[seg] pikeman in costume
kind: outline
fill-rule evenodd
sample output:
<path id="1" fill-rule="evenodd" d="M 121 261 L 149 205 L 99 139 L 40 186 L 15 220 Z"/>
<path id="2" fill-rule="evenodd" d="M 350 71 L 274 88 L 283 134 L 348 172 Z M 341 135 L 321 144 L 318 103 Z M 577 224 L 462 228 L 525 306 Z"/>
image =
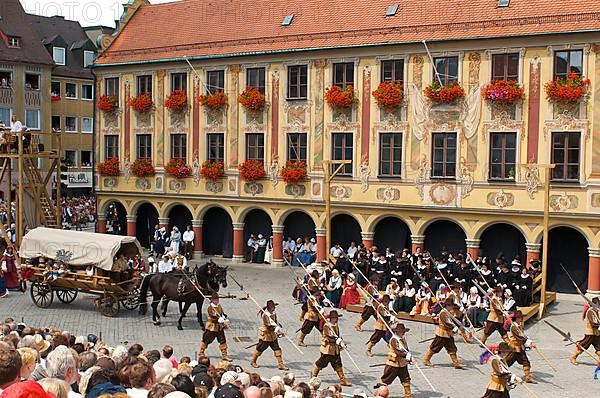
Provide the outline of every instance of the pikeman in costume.
<path id="1" fill-rule="evenodd" d="M 458 369 L 463 369 L 466 367 L 460 363 L 457 356 L 457 348 L 454 339 L 454 334 L 458 333 L 460 329 L 459 325 L 455 322 L 451 315 L 454 312 L 455 304 L 452 298 L 448 298 L 445 303 L 445 307 L 440 313 L 438 322 L 438 326 L 435 331 L 435 337 L 423 359 L 423 363 L 427 366 L 431 367 L 433 366 L 430 361 L 433 355 L 439 353 L 444 347 L 449 355 L 455 368 Z"/>
<path id="2" fill-rule="evenodd" d="M 336 372 L 340 380 L 340 384 L 343 386 L 351 386 L 344 375 L 341 357 L 341 350 L 345 349 L 346 345 L 340 336 L 338 321 L 339 320 L 339 316 L 336 310 L 332 310 L 329 314 L 329 322 L 326 322 L 323 328 L 320 350 L 321 355 L 315 363 L 315 367 L 312 373 L 312 377 L 317 377 L 320 371 L 328 365 L 330 364 Z"/>
<path id="3" fill-rule="evenodd" d="M 390 296 L 386 294 L 382 298 L 381 303 L 378 305 L 376 310 L 378 315 L 376 317 L 375 330 L 368 342 L 366 350 L 366 355 L 370 357 L 373 356 L 372 349 L 380 340 L 384 338 L 388 330 L 392 323 L 396 320 L 394 316 L 390 313 L 389 307 L 390 303 Z"/>
<path id="4" fill-rule="evenodd" d="M 377 301 L 379 294 L 377 290 L 373 285 L 369 284 L 366 289 L 366 290 L 371 297 L 367 297 L 367 302 L 365 305 L 357 323 L 355 326 L 355 331 L 361 331 L 361 326 L 372 317 L 378 318 L 375 314 L 375 309 L 378 304 Z"/>
<path id="5" fill-rule="evenodd" d="M 223 360 L 232 361 L 228 356 L 228 348 L 224 331 L 225 327 L 230 327 L 230 322 L 227 316 L 224 312 L 219 302 L 219 295 L 215 291 L 211 296 L 207 311 L 208 318 L 206 324 L 200 347 L 200 355 L 204 357 L 206 348 L 216 339 L 217 339 Z"/>
<path id="6" fill-rule="evenodd" d="M 493 356 L 490 361 L 492 370 L 491 375 L 491 379 L 486 388 L 486 392 L 482 398 L 508 398 L 510 397 L 509 393 L 510 389 L 514 388 L 516 383 L 522 383 L 522 380 L 517 376 L 512 374 L 506 365 L 505 360 L 510 353 L 511 350 L 508 344 L 503 342 L 499 344 L 497 351 L 497 355 Z"/>
<path id="7" fill-rule="evenodd" d="M 505 343 L 509 343 L 507 332 L 504 328 L 504 323 L 506 320 L 503 304 L 503 290 L 502 286 L 497 286 L 494 290 L 494 292 L 489 294 L 490 304 L 490 309 L 481 340 L 484 345 L 488 338 L 494 331 L 498 331 Z"/>
<path id="8" fill-rule="evenodd" d="M 412 398 L 410 382 L 410 376 L 408 370 L 408 364 L 413 362 L 412 355 L 409 350 L 406 340 L 404 336 L 410 329 L 405 328 L 404 323 L 397 323 L 394 329 L 394 334 L 389 343 L 389 350 L 385 368 L 381 380 L 383 384 L 390 385 L 397 378 L 399 378 L 404 388 L 405 398 Z"/>
<path id="9" fill-rule="evenodd" d="M 600 301 L 597 296 L 592 299 L 593 305 L 584 310 L 584 323 L 585 327 L 583 339 L 578 341 L 578 345 L 576 346 L 575 350 L 571 356 L 570 360 L 573 365 L 578 365 L 577 358 L 583 351 L 583 349 L 588 349 L 592 344 L 597 355 L 600 355 L 600 311 L 596 308 L 600 307 Z"/>
<path id="10" fill-rule="evenodd" d="M 284 364 L 282 357 L 282 351 L 278 342 L 278 337 L 282 336 L 286 333 L 277 320 L 277 316 L 275 312 L 276 308 L 276 303 L 272 300 L 268 300 L 262 311 L 262 322 L 259 331 L 259 340 L 250 362 L 252 367 L 259 368 L 259 366 L 256 361 L 264 351 L 270 347 L 274 353 L 278 363 L 278 369 L 283 370 L 289 370 Z"/>
<path id="11" fill-rule="evenodd" d="M 512 366 L 516 362 L 523 366 L 524 374 L 523 380 L 528 383 L 537 384 L 537 381 L 534 380 L 531 374 L 531 365 L 527 356 L 526 349 L 535 348 L 535 343 L 526 336 L 523 329 L 524 324 L 522 311 L 516 311 L 514 314 L 514 318 L 510 326 L 509 339 L 509 346 L 513 349 L 506 358 L 506 362 L 508 366 Z"/>
<path id="12" fill-rule="evenodd" d="M 318 329 L 319 325 L 320 317 L 319 313 L 321 309 L 319 307 L 319 302 L 317 301 L 321 299 L 321 292 L 318 288 L 314 288 L 308 292 L 310 293 L 307 303 L 307 310 L 304 316 L 303 322 L 300 331 L 300 335 L 297 344 L 304 347 L 306 346 L 304 339 L 314 328 Z"/>
<path id="13" fill-rule="evenodd" d="M 305 282 L 308 287 L 309 291 L 311 291 L 314 289 L 321 290 L 319 279 L 320 279 L 319 271 L 315 269 L 310 273 L 310 277 L 308 274 L 305 276 L 306 282 Z M 301 309 L 301 313 L 299 318 L 302 322 L 304 320 L 306 312 L 308 311 L 308 304 L 309 298 L 305 297 L 305 300 L 302 305 Z M 302 287 L 299 288 L 302 290 Z"/>

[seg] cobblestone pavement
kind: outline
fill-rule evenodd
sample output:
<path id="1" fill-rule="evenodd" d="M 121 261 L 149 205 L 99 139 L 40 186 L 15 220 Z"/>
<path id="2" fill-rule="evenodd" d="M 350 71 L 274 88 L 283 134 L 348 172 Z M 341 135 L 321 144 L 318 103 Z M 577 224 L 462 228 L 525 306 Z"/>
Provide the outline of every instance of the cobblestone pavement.
<path id="1" fill-rule="evenodd" d="M 50 325 L 78 334 L 96 333 L 112 345 L 121 342 L 140 342 L 146 348 L 159 348 L 168 343 L 175 346 L 175 356 L 192 355 L 196 353 L 201 336 L 193 308 L 184 320 L 184 332 L 176 329 L 176 305 L 171 303 L 167 316 L 160 327 L 153 326 L 150 315 L 142 316 L 136 311 L 122 310 L 117 318 L 102 317 L 94 307 L 92 296 L 82 294 L 72 303 L 67 305 L 55 300 L 49 309 L 38 309 L 27 294 L 13 293 L 0 301 L 0 319 L 10 316 L 33 325 Z M 566 347 L 561 337 L 542 322 L 529 322 L 527 332 L 560 371 L 555 374 L 536 352 L 529 352 L 534 374 L 541 384 L 528 386 L 541 398 L 588 396 L 600 396 L 600 385 L 593 379 L 594 363 L 587 355 L 580 356 L 581 365 L 577 367 L 571 365 L 568 360 L 572 346 Z M 479 365 L 476 359 L 482 351 L 478 346 L 458 343 L 459 356 L 469 367 L 465 370 L 452 369 L 449 357 L 443 352 L 433 357 L 434 368 L 423 370 L 438 392 L 432 391 L 413 365 L 410 370 L 415 398 L 435 397 L 474 398 L 482 396 L 489 378 L 489 365 Z M 261 304 L 271 297 L 279 303 L 277 314 L 293 340 L 297 339 L 295 332 L 300 326 L 299 316 L 300 306 L 294 305 L 291 296 L 293 279 L 289 268 L 240 264 L 232 264 L 228 270 Z M 342 311 L 341 326 L 342 335 L 349 344 L 349 352 L 357 360 L 361 373 L 356 369 L 345 354 L 342 358 L 348 378 L 354 385 L 370 389 L 381 375 L 383 368 L 368 366 L 385 362 L 387 350 L 382 341 L 374 349 L 375 356 L 369 359 L 363 352 L 373 326 L 373 320 L 368 321 L 361 334 L 353 329 L 358 315 Z M 237 299 L 223 300 L 223 306 L 232 321 L 235 332 L 245 342 L 235 343 L 231 332 L 226 332 L 232 357 L 244 366 L 249 366 L 250 351 L 242 348 L 257 341 L 258 308 L 249 300 L 240 300 L 244 295 L 230 278 L 228 288 L 221 292 L 237 295 Z M 584 330 L 581 320 L 582 302 L 578 296 L 560 295 L 558 304 L 549 308 L 548 320 L 569 331 L 578 339 Z M 314 331 L 306 340 L 309 346 L 303 349 L 303 356 L 285 340 L 280 340 L 286 363 L 300 378 L 307 378 L 318 355 L 319 336 Z M 417 342 L 433 335 L 433 326 L 411 322 L 407 322 L 410 332 L 408 342 L 415 356 L 420 360 L 430 344 Z M 266 351 L 259 360 L 260 373 L 268 377 L 279 373 L 273 353 Z M 332 369 L 328 367 L 320 375 L 326 383 L 338 381 Z M 518 398 L 530 396 L 523 387 L 518 387 L 510 395 Z M 392 397 L 403 396 L 401 386 L 397 381 L 392 388 Z M 218 348 L 215 342 L 207 351 L 214 358 L 218 357 Z M 500 336 L 494 335 L 488 343 L 497 343 Z M 521 366 L 515 365 L 512 369 L 522 375 Z"/>

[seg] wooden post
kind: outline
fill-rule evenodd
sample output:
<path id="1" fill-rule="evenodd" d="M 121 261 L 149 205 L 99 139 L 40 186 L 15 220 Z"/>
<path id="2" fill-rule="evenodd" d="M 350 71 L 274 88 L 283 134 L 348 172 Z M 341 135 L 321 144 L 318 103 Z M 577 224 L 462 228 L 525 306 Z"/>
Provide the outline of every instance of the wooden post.
<path id="1" fill-rule="evenodd" d="M 8 178 L 7 184 L 8 188 L 7 199 L 7 225 L 10 226 L 11 222 L 11 212 L 12 206 L 11 208 L 13 198 L 12 197 L 12 159 L 10 158 L 5 158 L 5 162 L 9 162 L 7 164 Z M 7 150 L 10 154 L 10 144 L 7 148 Z"/>
<path id="2" fill-rule="evenodd" d="M 339 161 L 324 161 L 323 167 L 324 173 L 324 191 L 325 209 L 326 217 L 325 224 L 326 234 L 325 238 L 326 250 L 328 254 L 331 247 L 331 204 L 330 185 L 331 181 L 342 169 L 346 164 L 351 164 L 351 160 L 341 160 Z M 330 170 L 329 168 L 331 164 L 338 164 L 339 166 L 330 174 Z M 327 253 L 325 259 L 328 255 Z"/>
<path id="3" fill-rule="evenodd" d="M 24 228 L 23 215 L 24 211 L 23 200 L 23 190 L 24 186 L 23 175 L 23 135 L 22 131 L 17 134 L 18 144 L 18 184 L 17 199 L 16 216 L 17 220 L 16 225 L 16 241 L 15 241 L 17 248 L 19 247 L 25 230 Z"/>
<path id="4" fill-rule="evenodd" d="M 543 229 L 542 256 L 542 266 L 541 293 L 539 309 L 537 318 L 538 320 L 542 318 L 545 309 L 548 263 L 548 247 L 549 225 L 549 213 L 550 191 L 550 177 L 552 169 L 556 166 L 552 164 L 544 166 L 545 171 L 544 202 L 543 225 L 544 231 Z"/>
<path id="5" fill-rule="evenodd" d="M 57 226 L 58 230 L 62 228 L 62 202 L 61 181 L 60 177 L 61 167 L 62 134 L 61 130 L 57 139 L 57 148 L 50 148 L 52 149 L 56 149 L 57 163 L 55 171 L 56 181 L 56 204 L 55 208 L 56 210 Z M 53 171 L 51 168 L 49 171 L 51 174 Z M 51 135 L 50 143 L 52 140 L 53 136 Z M 52 195 L 50 189 L 50 200 Z M 42 189 L 46 189 L 45 185 Z"/>

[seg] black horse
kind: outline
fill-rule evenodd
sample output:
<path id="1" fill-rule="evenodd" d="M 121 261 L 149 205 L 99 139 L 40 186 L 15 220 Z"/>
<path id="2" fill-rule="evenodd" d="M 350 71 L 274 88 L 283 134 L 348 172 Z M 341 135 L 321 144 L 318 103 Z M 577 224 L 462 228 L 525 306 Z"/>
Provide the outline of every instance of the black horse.
<path id="1" fill-rule="evenodd" d="M 227 267 L 222 267 L 211 261 L 201 266 L 197 267 L 194 273 L 184 271 L 167 273 L 151 274 L 146 276 L 142 282 L 139 300 L 140 304 L 140 314 L 145 315 L 147 310 L 147 294 L 149 289 L 152 294 L 152 309 L 153 321 L 155 325 L 160 325 L 160 315 L 158 311 L 158 303 L 164 299 L 163 316 L 166 311 L 166 304 L 170 301 L 175 301 L 183 304 L 183 308 L 180 308 L 180 316 L 178 320 L 178 329 L 183 331 L 182 321 L 192 303 L 196 303 L 198 322 L 203 330 L 204 324 L 202 318 L 202 306 L 205 298 L 210 296 L 213 292 L 218 292 L 220 287 L 227 288 Z"/>

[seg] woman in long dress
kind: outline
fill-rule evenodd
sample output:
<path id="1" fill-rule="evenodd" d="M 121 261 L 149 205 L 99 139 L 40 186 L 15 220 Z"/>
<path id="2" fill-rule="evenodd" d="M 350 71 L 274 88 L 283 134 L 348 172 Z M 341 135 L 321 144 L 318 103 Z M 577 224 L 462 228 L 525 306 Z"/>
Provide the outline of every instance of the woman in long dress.
<path id="1" fill-rule="evenodd" d="M 180 245 L 181 241 L 181 234 L 177 227 L 175 226 L 174 226 L 171 233 L 170 240 L 170 246 L 175 254 L 179 254 Z"/>
<path id="2" fill-rule="evenodd" d="M 5 287 L 8 289 L 19 289 L 20 285 L 19 276 L 19 272 L 20 268 L 13 253 L 13 246 L 8 246 L 2 258 L 2 269 L 4 273 Z"/>
<path id="3" fill-rule="evenodd" d="M 338 270 L 334 269 L 330 278 L 326 286 L 326 296 L 328 300 L 332 303 L 334 307 L 338 307 L 340 302 L 340 298 L 342 294 L 342 279 L 340 276 Z"/>
<path id="4" fill-rule="evenodd" d="M 349 305 L 360 304 L 360 296 L 356 282 L 354 274 L 350 273 L 344 282 L 343 288 L 343 292 L 340 301 L 339 308 L 345 309 Z"/>

